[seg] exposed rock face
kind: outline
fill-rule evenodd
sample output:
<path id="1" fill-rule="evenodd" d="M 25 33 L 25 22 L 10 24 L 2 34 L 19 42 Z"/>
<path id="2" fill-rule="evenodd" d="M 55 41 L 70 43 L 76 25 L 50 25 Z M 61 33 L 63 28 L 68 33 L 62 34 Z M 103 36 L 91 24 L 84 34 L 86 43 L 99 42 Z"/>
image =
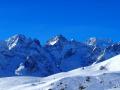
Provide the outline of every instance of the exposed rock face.
<path id="1" fill-rule="evenodd" d="M 60 35 L 56 36 L 49 40 L 48 41 L 45 45 L 46 46 L 41 46 L 40 41 L 36 39 L 33 39 L 25 37 L 24 35 L 19 34 L 14 36 L 13 36 L 8 39 L 4 41 L 0 41 L 0 76 L 6 75 L 10 76 L 11 75 L 29 75 L 42 76 L 46 76 L 60 72 L 68 71 L 74 69 L 81 67 L 83 67 L 96 63 L 103 61 L 116 55 L 120 54 L 120 43 L 115 43 L 110 40 L 100 40 L 95 38 L 91 38 L 87 41 L 85 43 L 74 41 L 76 40 L 67 40 L 64 36 Z"/>

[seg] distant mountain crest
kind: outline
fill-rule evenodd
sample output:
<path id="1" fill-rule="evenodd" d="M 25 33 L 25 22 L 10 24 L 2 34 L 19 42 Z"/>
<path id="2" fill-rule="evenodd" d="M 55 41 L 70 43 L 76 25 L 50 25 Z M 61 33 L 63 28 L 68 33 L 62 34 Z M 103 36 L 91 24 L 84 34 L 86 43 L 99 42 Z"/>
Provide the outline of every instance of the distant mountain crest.
<path id="1" fill-rule="evenodd" d="M 47 45 L 55 45 L 56 43 L 63 42 L 67 41 L 67 40 L 64 36 L 60 35 L 58 35 L 52 38 L 53 39 L 48 40 Z"/>
<path id="2" fill-rule="evenodd" d="M 80 67 L 84 67 L 95 63 L 101 62 L 112 57 L 117 55 L 120 54 L 120 45 L 119 43 L 115 43 L 110 40 L 104 39 L 91 38 L 85 42 L 81 42 L 74 40 L 68 40 L 62 35 L 58 35 L 50 39 L 45 45 L 41 46 L 40 41 L 37 39 L 27 38 L 26 36 L 19 34 L 17 34 L 4 41 L 0 41 L 0 77 L 2 72 L 3 76 L 7 71 L 8 73 L 8 75 L 16 75 L 16 71 L 17 73 L 17 75 L 29 75 L 42 76 L 46 76 L 60 72 L 63 72 L 75 69 Z M 30 55 L 32 58 L 27 59 Z"/>
<path id="3" fill-rule="evenodd" d="M 6 40 L 7 44 L 7 45 L 9 49 L 10 50 L 18 45 L 23 44 L 24 44 L 28 41 L 28 37 L 27 39 L 24 35 L 20 34 L 17 34 L 11 37 Z"/>
<path id="4" fill-rule="evenodd" d="M 7 39 L 6 41 L 10 42 L 13 41 L 21 39 L 19 40 L 25 40 L 27 38 L 23 35 L 21 34 L 17 34 Z"/>
<path id="5" fill-rule="evenodd" d="M 112 40 L 108 39 L 98 39 L 94 37 L 91 38 L 86 41 L 86 43 L 87 45 L 100 47 L 100 48 L 104 48 L 109 46 L 113 44 L 114 44 Z"/>

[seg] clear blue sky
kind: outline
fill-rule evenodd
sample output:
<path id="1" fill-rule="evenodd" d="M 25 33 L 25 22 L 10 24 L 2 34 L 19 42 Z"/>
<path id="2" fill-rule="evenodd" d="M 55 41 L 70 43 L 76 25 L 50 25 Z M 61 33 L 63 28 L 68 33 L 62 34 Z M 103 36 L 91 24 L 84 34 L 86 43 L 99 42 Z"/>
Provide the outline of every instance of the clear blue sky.
<path id="1" fill-rule="evenodd" d="M 43 43 L 51 37 L 58 34 L 62 34 L 66 36 L 68 38 L 74 38 L 81 41 L 85 40 L 90 37 L 106 38 L 110 38 L 114 40 L 120 40 L 120 0 L 0 0 L 0 39 L 5 39 L 15 34 L 20 33 L 31 37 L 40 39 L 42 43 Z"/>

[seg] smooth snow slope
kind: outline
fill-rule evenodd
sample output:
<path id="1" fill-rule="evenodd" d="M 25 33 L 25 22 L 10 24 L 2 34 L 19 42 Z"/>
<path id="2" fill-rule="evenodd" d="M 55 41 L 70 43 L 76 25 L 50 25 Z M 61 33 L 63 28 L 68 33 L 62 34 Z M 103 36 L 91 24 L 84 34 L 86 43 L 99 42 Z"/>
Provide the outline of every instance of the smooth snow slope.
<path id="1" fill-rule="evenodd" d="M 23 76 L 0 78 L 0 90 L 120 90 L 120 55 L 119 55 L 103 62 L 86 67 L 77 69 L 67 72 L 65 72 L 61 73 L 46 77 L 42 78 L 38 77 L 27 77 Z"/>

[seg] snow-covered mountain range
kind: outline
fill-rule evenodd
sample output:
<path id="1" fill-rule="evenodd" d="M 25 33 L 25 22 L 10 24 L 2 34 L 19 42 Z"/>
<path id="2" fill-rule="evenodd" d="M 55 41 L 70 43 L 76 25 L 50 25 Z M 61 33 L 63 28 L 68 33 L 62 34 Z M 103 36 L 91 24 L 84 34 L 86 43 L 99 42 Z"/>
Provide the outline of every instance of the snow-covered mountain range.
<path id="1" fill-rule="evenodd" d="M 98 63 L 108 59 L 119 54 L 120 54 L 120 43 L 118 42 L 113 42 L 110 40 L 105 40 L 93 38 L 91 38 L 88 40 L 84 42 L 80 42 L 75 40 L 69 40 L 64 37 L 65 36 L 59 35 L 54 37 L 47 41 L 48 42 L 44 45 L 41 45 L 39 40 L 26 37 L 26 36 L 19 34 L 18 34 L 11 37 L 6 40 L 2 41 L 0 41 L 0 75 L 1 77 L 10 76 L 17 76 L 15 75 L 22 76 L 47 76 L 58 73 L 63 72 L 69 71 L 75 69 L 82 67 L 84 67 Z"/>
<path id="2" fill-rule="evenodd" d="M 104 40 L 95 38 L 91 38 L 88 40 L 84 42 L 80 42 L 75 40 L 69 40 L 64 37 L 65 36 L 59 35 L 54 37 L 47 41 L 46 45 L 41 45 L 40 41 L 37 39 L 32 39 L 20 34 L 17 34 L 3 41 L 0 41 L 0 90 L 120 90 L 120 43 L 105 39 Z"/>

